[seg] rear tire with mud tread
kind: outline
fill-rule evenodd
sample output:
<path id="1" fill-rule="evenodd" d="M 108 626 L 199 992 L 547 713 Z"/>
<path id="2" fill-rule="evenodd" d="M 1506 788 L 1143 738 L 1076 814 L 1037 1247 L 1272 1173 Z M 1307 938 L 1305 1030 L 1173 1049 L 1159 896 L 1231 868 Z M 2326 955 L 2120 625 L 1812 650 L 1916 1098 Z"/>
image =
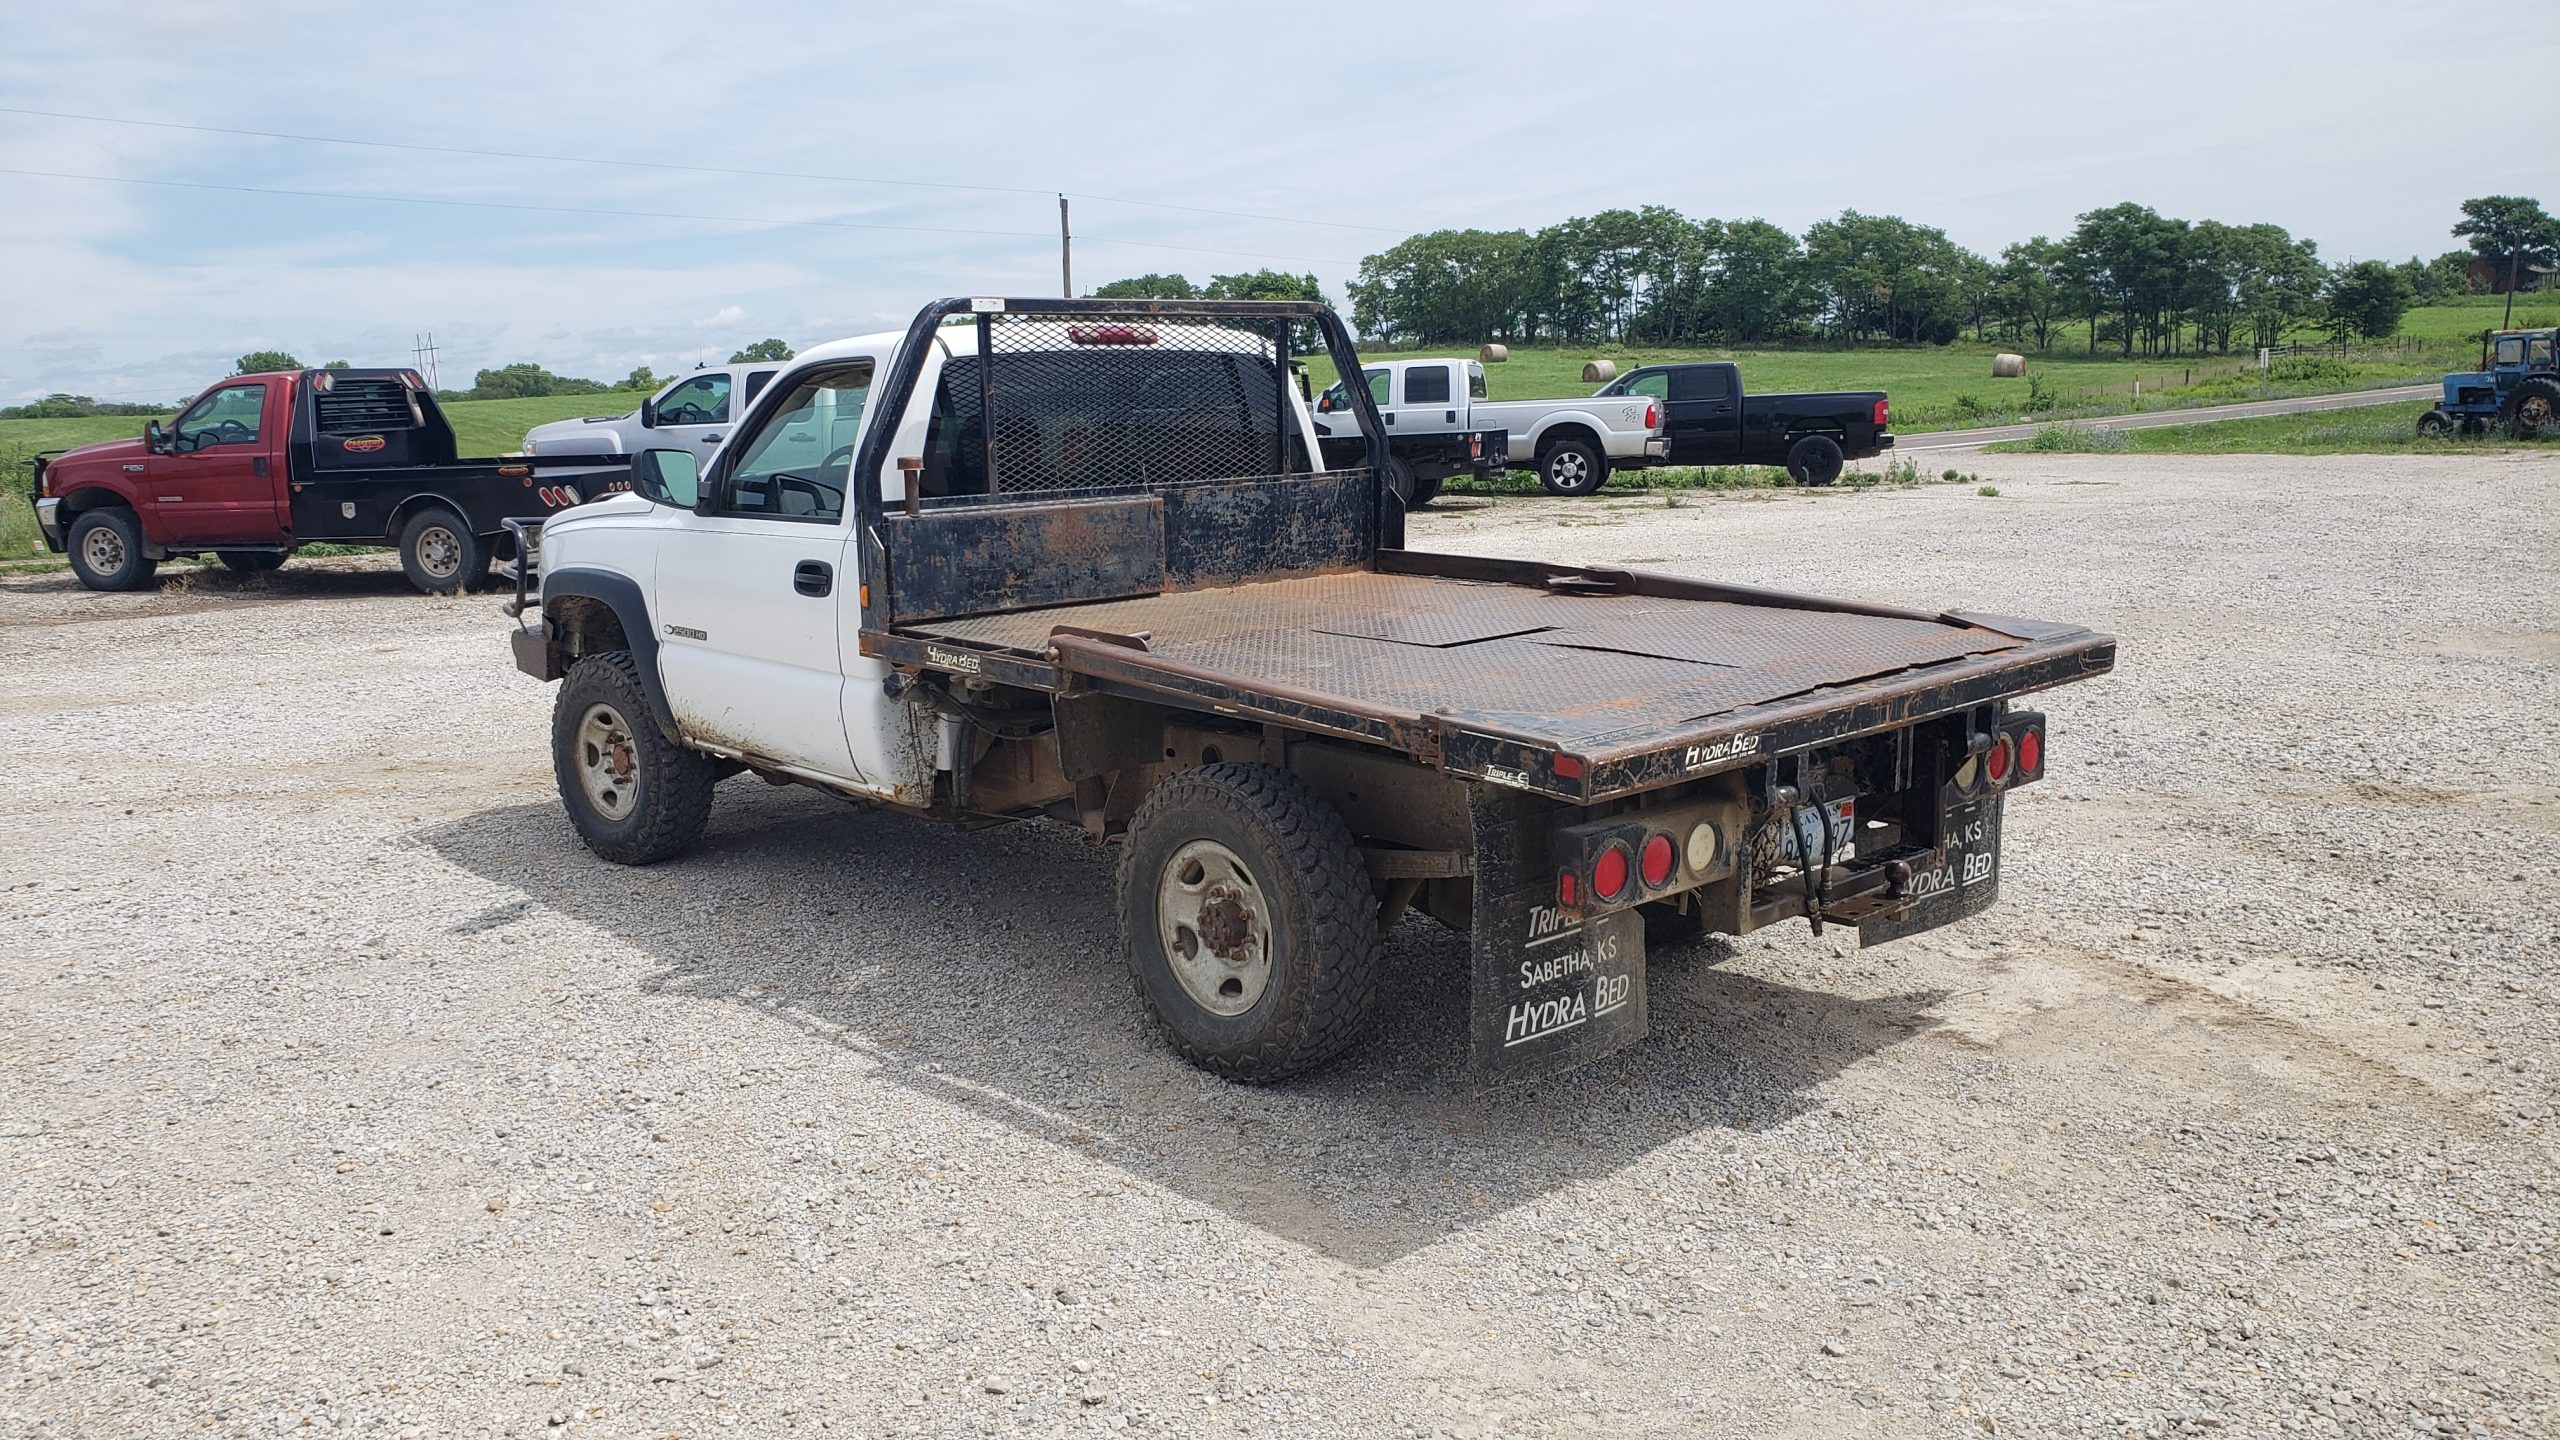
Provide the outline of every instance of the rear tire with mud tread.
<path id="1" fill-rule="evenodd" d="M 1171 1047 L 1196 1066 L 1228 1079 L 1274 1081 L 1314 1068 L 1338 1056 L 1366 1032 L 1384 966 L 1376 895 L 1350 830 L 1341 817 L 1286 772 L 1261 764 L 1228 762 L 1183 771 L 1162 781 L 1147 795 L 1130 822 L 1117 877 L 1118 916 L 1138 998 Z M 1174 973 L 1158 928 L 1158 894 L 1177 851 L 1198 839 L 1213 840 L 1239 856 L 1271 908 L 1270 978 L 1259 1000 L 1241 1014 L 1221 1017 L 1193 1002 Z"/>
<path id="2" fill-rule="evenodd" d="M 552 729 L 555 781 L 571 823 L 589 849 L 602 858 L 623 865 L 646 865 L 676 856 L 691 847 L 706 824 L 719 767 L 716 760 L 678 744 L 658 727 L 635 657 L 626 650 L 585 655 L 569 669 L 556 696 Z M 633 753 L 635 802 L 629 814 L 618 819 L 599 811 L 589 799 L 579 774 L 579 731 L 590 707 L 606 704 L 626 721 Z"/>
<path id="3" fill-rule="evenodd" d="M 2560 437 L 2560 381 L 2546 376 L 2532 376 L 2519 382 L 2505 404 L 2504 417 L 2510 437 L 2520 440 Z"/>

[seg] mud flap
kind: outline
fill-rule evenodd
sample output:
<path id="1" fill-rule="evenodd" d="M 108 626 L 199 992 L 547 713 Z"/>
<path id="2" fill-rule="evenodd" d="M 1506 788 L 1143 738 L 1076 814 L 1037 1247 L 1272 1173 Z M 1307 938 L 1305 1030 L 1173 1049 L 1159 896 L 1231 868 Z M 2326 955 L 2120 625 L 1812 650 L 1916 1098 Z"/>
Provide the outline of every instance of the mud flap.
<path id="1" fill-rule="evenodd" d="M 1592 917 L 1559 908 L 1551 839 L 1555 831 L 1582 818 L 1580 810 L 1489 785 L 1477 785 L 1470 800 L 1474 848 L 1470 1005 L 1471 1069 L 1478 1081 L 1513 1081 L 1554 1073 L 1633 1045 L 1648 1033 L 1642 917 L 1633 909 Z"/>
<path id="2" fill-rule="evenodd" d="M 1945 812 L 1940 831 L 1946 842 L 1932 856 L 1911 860 L 1912 874 L 1904 888 L 1907 900 L 1898 907 L 1861 918 L 1858 922 L 1861 947 L 1901 938 L 1955 922 L 1989 908 L 1997 899 L 2003 798 L 1995 795 Z"/>

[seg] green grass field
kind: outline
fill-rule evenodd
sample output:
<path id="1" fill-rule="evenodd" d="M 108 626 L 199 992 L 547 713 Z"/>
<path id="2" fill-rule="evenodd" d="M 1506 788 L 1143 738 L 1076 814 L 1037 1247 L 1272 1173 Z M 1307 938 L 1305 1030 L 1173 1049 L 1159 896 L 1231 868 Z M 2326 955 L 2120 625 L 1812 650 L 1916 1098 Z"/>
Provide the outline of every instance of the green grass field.
<path id="1" fill-rule="evenodd" d="M 2459 456 L 2493 451 L 2534 450 L 2560 455 L 2560 441 L 2518 442 L 2495 432 L 2475 438 L 2433 438 L 2419 436 L 2414 424 L 2425 405 L 2378 405 L 2348 410 L 2108 432 L 2101 423 L 2053 425 L 2033 439 L 1990 446 L 1992 453 L 2331 454 L 2404 453 Z"/>
<path id="2" fill-rule="evenodd" d="M 1504 400 L 1587 395 L 1598 387 L 1580 379 L 1585 362 L 1604 355 L 1623 373 L 1642 364 L 1725 359 L 1739 364 L 1746 391 L 1886 390 L 1891 398 L 1894 430 L 1909 433 L 2053 418 L 2128 413 L 2391 386 L 2433 378 L 2471 354 L 2464 344 L 2435 336 L 2424 348 L 2388 358 L 2321 361 L 2314 376 L 2259 375 L 2253 352 L 2243 355 L 2124 360 L 2063 350 L 2028 357 L 2029 378 L 1993 379 L 1992 358 L 2002 347 L 1969 343 L 1938 347 L 1733 350 L 1648 348 L 1512 348 L 1509 360 L 1486 367 L 1490 398 Z M 1310 360 L 1311 381 L 1320 389 L 1334 379 L 1329 357 Z M 1462 348 L 1439 348 L 1415 354 L 1466 355 Z"/>

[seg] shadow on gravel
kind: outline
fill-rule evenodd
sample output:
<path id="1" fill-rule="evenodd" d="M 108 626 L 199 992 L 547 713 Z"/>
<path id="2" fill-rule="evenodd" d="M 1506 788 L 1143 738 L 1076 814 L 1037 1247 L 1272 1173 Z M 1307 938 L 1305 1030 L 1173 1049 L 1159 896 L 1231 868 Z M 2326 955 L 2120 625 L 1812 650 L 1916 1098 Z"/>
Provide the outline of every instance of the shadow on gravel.
<path id="1" fill-rule="evenodd" d="M 750 1005 L 811 1038 L 867 1055 L 896 1083 L 1104 1161 L 1269 1232 L 1359 1266 L 1385 1263 L 1492 1216 L 1621 1169 L 1683 1135 L 1779 1125 L 1816 1103 L 1808 1092 L 1844 1068 L 1931 1026 L 1941 991 L 1859 1001 L 1710 968 L 1714 948 L 1652 961 L 1652 1038 L 1621 1056 L 1536 1084 L 1481 1092 L 1464 1080 L 1464 942 L 1427 920 L 1409 919 L 1389 937 L 1390 975 L 1374 1036 L 1330 1069 L 1280 1086 L 1248 1087 L 1213 1080 L 1177 1060 L 1147 1031 L 1120 958 L 1112 909 L 1111 856 L 1061 829 L 1023 824 L 967 833 L 740 779 L 724 784 L 705 843 L 685 859 L 640 871 L 606 865 L 579 848 L 555 805 L 513 806 L 426 828 L 416 838 L 448 861 L 527 897 L 456 922 L 457 934 L 498 928 L 537 907 L 568 915 L 650 953 L 660 967 L 639 982 L 658 995 Z"/>
<path id="2" fill-rule="evenodd" d="M 407 581 L 396 558 L 387 554 L 291 560 L 281 570 L 240 576 L 218 565 L 198 566 L 173 563 L 164 567 L 151 585 L 135 592 L 103 593 L 87 591 L 66 569 L 0 577 L 0 593 L 61 599 L 77 603 L 81 609 L 63 612 L 59 618 L 93 619 L 176 614 L 229 605 L 351 598 L 408 597 L 426 601 Z"/>

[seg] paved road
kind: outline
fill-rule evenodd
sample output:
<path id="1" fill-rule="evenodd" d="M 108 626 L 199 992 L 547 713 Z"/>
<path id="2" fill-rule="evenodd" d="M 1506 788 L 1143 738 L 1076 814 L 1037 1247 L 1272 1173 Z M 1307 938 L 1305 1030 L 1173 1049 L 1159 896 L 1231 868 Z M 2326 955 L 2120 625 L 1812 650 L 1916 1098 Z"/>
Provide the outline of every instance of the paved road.
<path id="1" fill-rule="evenodd" d="M 2083 422 L 2091 426 L 2122 430 L 2262 417 L 2429 399 L 2441 392 L 2437 385 L 2417 385 L 2385 389 L 2098 418 Z M 1977 449 L 1993 443 L 2030 438 L 2044 426 L 2041 422 L 1953 431 L 1929 432 L 1899 437 L 1895 454 L 1942 450 Z"/>

